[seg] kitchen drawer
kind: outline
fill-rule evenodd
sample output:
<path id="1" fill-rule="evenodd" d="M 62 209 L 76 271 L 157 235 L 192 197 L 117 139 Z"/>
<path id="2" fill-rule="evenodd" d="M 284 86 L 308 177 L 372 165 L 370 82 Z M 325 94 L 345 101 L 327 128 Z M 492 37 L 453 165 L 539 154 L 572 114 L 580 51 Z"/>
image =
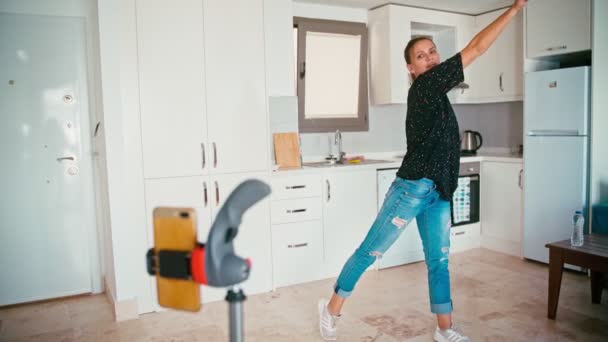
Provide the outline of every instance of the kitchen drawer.
<path id="1" fill-rule="evenodd" d="M 314 197 L 310 198 L 292 199 L 289 200 L 273 201 L 271 205 L 271 210 L 272 224 L 276 224 L 294 222 L 307 221 L 320 219 L 322 214 L 321 201 L 321 197 Z"/>
<path id="2" fill-rule="evenodd" d="M 320 175 L 305 175 L 303 176 L 281 177 L 274 178 L 271 183 L 272 191 L 272 200 L 276 200 L 311 197 L 321 197 L 321 179 Z"/>
<path id="3" fill-rule="evenodd" d="M 312 221 L 294 223 L 277 225 L 272 225 L 272 234 L 274 286 L 278 287 L 291 285 L 310 281 L 319 280 L 323 264 L 323 240 L 322 225 L 320 220 Z"/>
<path id="4" fill-rule="evenodd" d="M 480 248 L 480 223 L 475 223 L 461 226 L 452 227 L 450 233 L 450 239 L 451 245 L 450 252 L 458 252 L 474 248 Z"/>

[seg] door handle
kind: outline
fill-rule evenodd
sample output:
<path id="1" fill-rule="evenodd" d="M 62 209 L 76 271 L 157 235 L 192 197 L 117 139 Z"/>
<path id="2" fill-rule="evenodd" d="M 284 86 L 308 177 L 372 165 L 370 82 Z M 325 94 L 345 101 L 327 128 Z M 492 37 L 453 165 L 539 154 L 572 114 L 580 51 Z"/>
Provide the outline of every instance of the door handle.
<path id="1" fill-rule="evenodd" d="M 216 206 L 219 206 L 220 198 L 219 186 L 217 181 L 215 181 L 214 184 L 215 184 L 216 200 Z"/>
<path id="2" fill-rule="evenodd" d="M 285 211 L 289 214 L 298 213 L 302 213 L 307 211 L 307 209 L 289 209 Z"/>
<path id="3" fill-rule="evenodd" d="M 519 173 L 519 175 L 518 184 L 519 188 L 523 190 L 523 169 L 521 169 Z"/>
<path id="4" fill-rule="evenodd" d="M 286 190 L 301 189 L 303 189 L 307 187 L 304 185 L 295 185 L 293 186 L 285 186 Z"/>
<path id="5" fill-rule="evenodd" d="M 503 82 L 503 74 L 505 73 L 500 73 L 499 80 L 499 87 L 502 93 L 503 91 L 504 93 Z"/>
<path id="6" fill-rule="evenodd" d="M 61 157 L 57 158 L 57 161 L 60 162 L 66 160 L 68 160 L 75 161 L 75 157 L 73 156 L 63 156 L 65 157 Z"/>
<path id="7" fill-rule="evenodd" d="M 562 45 L 558 46 L 555 46 L 546 48 L 545 50 L 548 51 L 554 51 L 567 49 L 567 45 Z"/>
<path id="8" fill-rule="evenodd" d="M 201 143 L 200 146 L 201 146 L 202 160 L 202 169 L 204 169 L 206 165 L 206 158 L 205 151 L 205 147 L 204 143 Z"/>
<path id="9" fill-rule="evenodd" d="M 204 196 L 204 207 L 206 208 L 208 205 L 208 198 L 207 187 L 206 182 L 203 182 Z"/>
<path id="10" fill-rule="evenodd" d="M 331 198 L 331 189 L 329 180 L 326 180 L 327 192 L 327 202 L 329 202 Z"/>
<path id="11" fill-rule="evenodd" d="M 217 156 L 217 150 L 216 143 L 214 142 L 212 143 L 213 149 L 214 164 L 214 168 L 218 167 L 217 166 L 218 159 Z"/>

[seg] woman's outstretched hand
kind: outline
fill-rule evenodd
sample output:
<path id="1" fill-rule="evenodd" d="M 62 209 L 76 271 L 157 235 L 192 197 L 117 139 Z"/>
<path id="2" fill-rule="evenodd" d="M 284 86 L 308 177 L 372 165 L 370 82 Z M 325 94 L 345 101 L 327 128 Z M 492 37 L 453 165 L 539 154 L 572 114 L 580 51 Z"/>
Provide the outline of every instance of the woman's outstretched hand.
<path id="1" fill-rule="evenodd" d="M 521 10 L 524 6 L 525 7 L 528 1 L 529 0 L 515 0 L 512 6 L 513 8 L 517 10 Z"/>

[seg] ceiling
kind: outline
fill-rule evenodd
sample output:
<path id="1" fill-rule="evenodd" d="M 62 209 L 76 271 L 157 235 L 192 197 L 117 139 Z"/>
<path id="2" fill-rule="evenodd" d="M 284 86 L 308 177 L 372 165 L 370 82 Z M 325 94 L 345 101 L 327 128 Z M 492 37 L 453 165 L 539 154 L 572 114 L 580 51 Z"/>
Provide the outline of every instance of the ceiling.
<path id="1" fill-rule="evenodd" d="M 348 7 L 369 9 L 390 3 L 430 9 L 440 10 L 465 14 L 475 15 L 510 6 L 514 0 L 394 0 L 390 1 L 386 0 L 293 0 L 296 2 Z"/>

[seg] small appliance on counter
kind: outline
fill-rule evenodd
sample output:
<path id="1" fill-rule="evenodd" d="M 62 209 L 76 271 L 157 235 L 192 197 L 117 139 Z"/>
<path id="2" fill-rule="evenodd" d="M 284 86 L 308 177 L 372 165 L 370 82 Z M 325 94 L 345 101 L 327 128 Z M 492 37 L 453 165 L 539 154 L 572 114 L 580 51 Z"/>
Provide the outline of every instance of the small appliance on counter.
<path id="1" fill-rule="evenodd" d="M 469 156 L 476 155 L 476 151 L 482 146 L 483 140 L 481 135 L 479 132 L 470 130 L 465 130 L 462 136 L 461 145 L 461 156 Z"/>

